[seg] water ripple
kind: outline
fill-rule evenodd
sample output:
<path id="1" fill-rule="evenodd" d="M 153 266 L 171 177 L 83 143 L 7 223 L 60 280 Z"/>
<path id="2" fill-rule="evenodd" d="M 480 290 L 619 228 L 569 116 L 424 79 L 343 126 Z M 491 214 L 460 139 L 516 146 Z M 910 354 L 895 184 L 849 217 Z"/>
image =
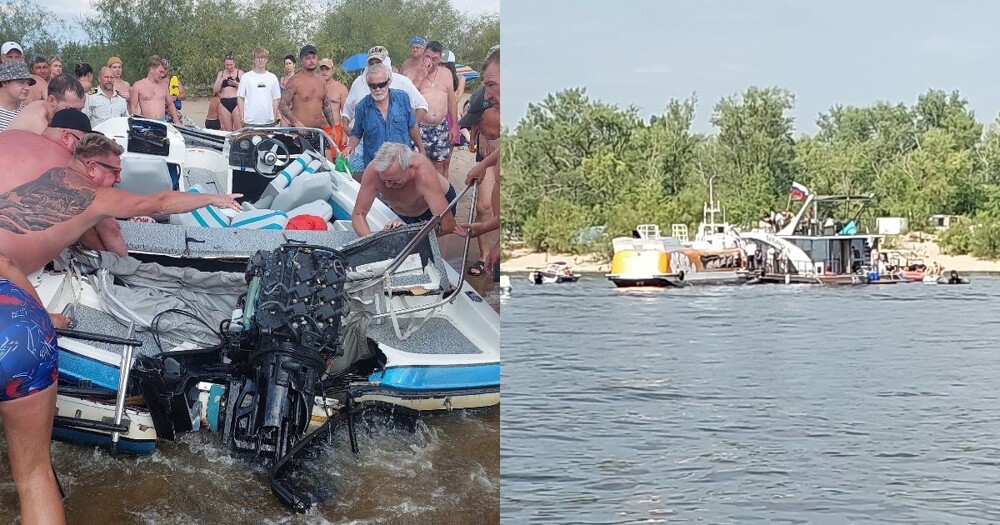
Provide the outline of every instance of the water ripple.
<path id="1" fill-rule="evenodd" d="M 995 387 L 1000 355 L 997 351 L 1000 280 L 982 277 L 969 287 L 892 286 L 842 289 L 801 286 L 772 286 L 669 290 L 620 290 L 597 278 L 562 287 L 518 287 L 502 309 L 503 374 L 501 502 L 504 521 L 515 523 L 653 523 L 688 521 L 715 523 L 773 522 L 796 523 L 886 522 L 891 523 L 1000 522 L 1000 396 Z"/>

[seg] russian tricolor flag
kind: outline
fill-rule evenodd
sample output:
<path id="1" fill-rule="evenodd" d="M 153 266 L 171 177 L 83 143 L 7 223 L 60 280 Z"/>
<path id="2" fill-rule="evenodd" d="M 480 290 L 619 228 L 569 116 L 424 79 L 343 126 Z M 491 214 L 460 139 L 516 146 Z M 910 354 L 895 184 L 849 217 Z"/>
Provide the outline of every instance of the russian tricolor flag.
<path id="1" fill-rule="evenodd" d="M 791 186 L 790 191 L 791 196 L 797 200 L 802 200 L 806 198 L 809 194 L 808 189 L 803 185 L 799 183 L 793 181 Z"/>

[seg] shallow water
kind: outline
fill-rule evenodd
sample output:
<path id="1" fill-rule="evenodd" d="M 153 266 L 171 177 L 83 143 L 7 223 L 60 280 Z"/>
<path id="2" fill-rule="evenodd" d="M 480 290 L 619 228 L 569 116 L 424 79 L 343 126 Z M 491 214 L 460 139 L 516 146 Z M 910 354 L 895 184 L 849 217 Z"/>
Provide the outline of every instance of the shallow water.
<path id="1" fill-rule="evenodd" d="M 208 432 L 186 434 L 176 443 L 164 442 L 153 455 L 141 457 L 114 457 L 107 452 L 63 443 L 53 444 L 53 461 L 66 496 L 65 504 L 69 523 L 90 524 L 127 523 L 165 525 L 232 523 L 353 523 L 358 524 L 413 523 L 499 523 L 499 409 L 425 417 L 414 431 L 383 422 L 359 434 L 359 456 L 352 455 L 345 431 L 338 431 L 333 442 L 322 447 L 322 452 L 294 475 L 328 491 L 331 497 L 304 515 L 293 514 L 271 494 L 265 469 L 232 456 L 218 443 L 219 434 Z M 6 459 L 0 465 L 0 508 L 16 510 L 17 500 Z M 0 444 L 0 451 L 5 459 L 6 446 Z"/>
<path id="2" fill-rule="evenodd" d="M 997 522 L 1000 518 L 1000 406 L 998 402 L 1000 279 L 981 277 L 970 286 L 901 285 L 835 288 L 778 285 L 676 290 L 621 290 L 594 274 L 573 285 L 533 287 L 521 276 L 514 276 L 514 296 L 502 301 L 503 372 L 501 510 L 504 523 L 740 523 L 759 521 L 807 523 L 889 522 Z"/>
<path id="3" fill-rule="evenodd" d="M 359 455 L 352 455 L 345 430 L 338 430 L 332 443 L 322 446 L 322 453 L 295 474 L 331 496 L 304 515 L 296 515 L 272 495 L 264 468 L 235 458 L 219 442 L 219 434 L 208 432 L 183 435 L 178 442 L 161 442 L 155 454 L 143 457 L 115 457 L 105 451 L 57 442 L 53 444 L 53 462 L 67 497 L 65 501 L 68 523 L 86 525 L 127 524 L 155 525 L 328 523 L 375 524 L 495 524 L 500 522 L 500 409 L 494 408 L 429 416 L 422 418 L 414 430 L 384 423 L 359 433 Z M 4 509 L 2 524 L 14 521 L 18 503 L 6 457 L 6 444 L 0 438 L 0 509 Z M 497 310 L 501 300 L 489 281 L 481 279 L 472 283 Z"/>

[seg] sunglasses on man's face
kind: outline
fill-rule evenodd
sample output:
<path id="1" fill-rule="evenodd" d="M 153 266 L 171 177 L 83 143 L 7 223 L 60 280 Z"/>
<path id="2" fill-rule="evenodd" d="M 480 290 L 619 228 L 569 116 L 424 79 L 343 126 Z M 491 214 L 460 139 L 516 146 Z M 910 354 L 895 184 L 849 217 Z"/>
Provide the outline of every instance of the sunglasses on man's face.
<path id="1" fill-rule="evenodd" d="M 95 160 L 94 162 L 112 171 L 116 177 L 121 174 L 122 168 L 118 166 L 115 166 L 98 161 Z"/>
<path id="2" fill-rule="evenodd" d="M 327 71 L 331 69 L 330 67 L 324 66 L 320 66 L 319 69 L 325 71 Z"/>
<path id="3" fill-rule="evenodd" d="M 391 81 L 387 80 L 386 81 L 379 83 L 367 83 L 368 87 L 372 90 L 376 89 L 380 89 L 384 88 L 388 86 L 390 82 Z"/>

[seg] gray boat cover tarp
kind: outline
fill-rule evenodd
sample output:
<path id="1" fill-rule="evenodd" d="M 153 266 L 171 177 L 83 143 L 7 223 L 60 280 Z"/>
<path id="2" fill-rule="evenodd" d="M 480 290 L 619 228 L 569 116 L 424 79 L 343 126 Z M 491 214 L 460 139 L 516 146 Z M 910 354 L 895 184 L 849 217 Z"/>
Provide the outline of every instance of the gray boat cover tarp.
<path id="1" fill-rule="evenodd" d="M 57 262 L 57 268 L 67 269 L 71 257 L 77 269 L 88 277 L 101 298 L 103 310 L 125 325 L 134 320 L 137 330 L 150 330 L 155 317 L 162 312 L 172 309 L 184 310 L 205 321 L 207 327 L 183 315 L 165 314 L 158 320 L 157 327 L 162 341 L 176 345 L 189 342 L 201 347 L 219 344 L 218 332 L 221 321 L 231 318 L 239 297 L 246 292 L 248 287 L 243 273 L 227 272 L 206 272 L 189 268 L 169 267 L 154 263 L 143 263 L 131 257 L 123 258 L 109 252 L 101 252 L 96 256 L 64 252 Z M 333 362 L 328 373 L 339 374 L 359 360 L 371 357 L 367 334 L 374 312 L 357 296 L 367 295 L 369 305 L 378 288 L 371 288 L 364 294 L 358 294 L 350 299 L 351 309 L 341 328 L 341 344 L 344 355 Z"/>
<path id="2" fill-rule="evenodd" d="M 83 274 L 87 274 L 102 300 L 102 308 L 124 324 L 134 320 L 137 329 L 150 329 L 156 315 L 171 309 L 183 310 L 206 322 L 207 327 L 184 315 L 164 314 L 157 323 L 157 329 L 164 340 L 177 344 L 186 341 L 205 346 L 219 344 L 218 330 L 221 322 L 231 317 L 239 296 L 248 290 L 244 274 L 231 272 L 206 272 L 188 268 L 167 267 L 154 263 L 143 263 L 131 257 L 123 258 L 109 252 L 101 252 L 99 257 L 75 257 Z"/>

